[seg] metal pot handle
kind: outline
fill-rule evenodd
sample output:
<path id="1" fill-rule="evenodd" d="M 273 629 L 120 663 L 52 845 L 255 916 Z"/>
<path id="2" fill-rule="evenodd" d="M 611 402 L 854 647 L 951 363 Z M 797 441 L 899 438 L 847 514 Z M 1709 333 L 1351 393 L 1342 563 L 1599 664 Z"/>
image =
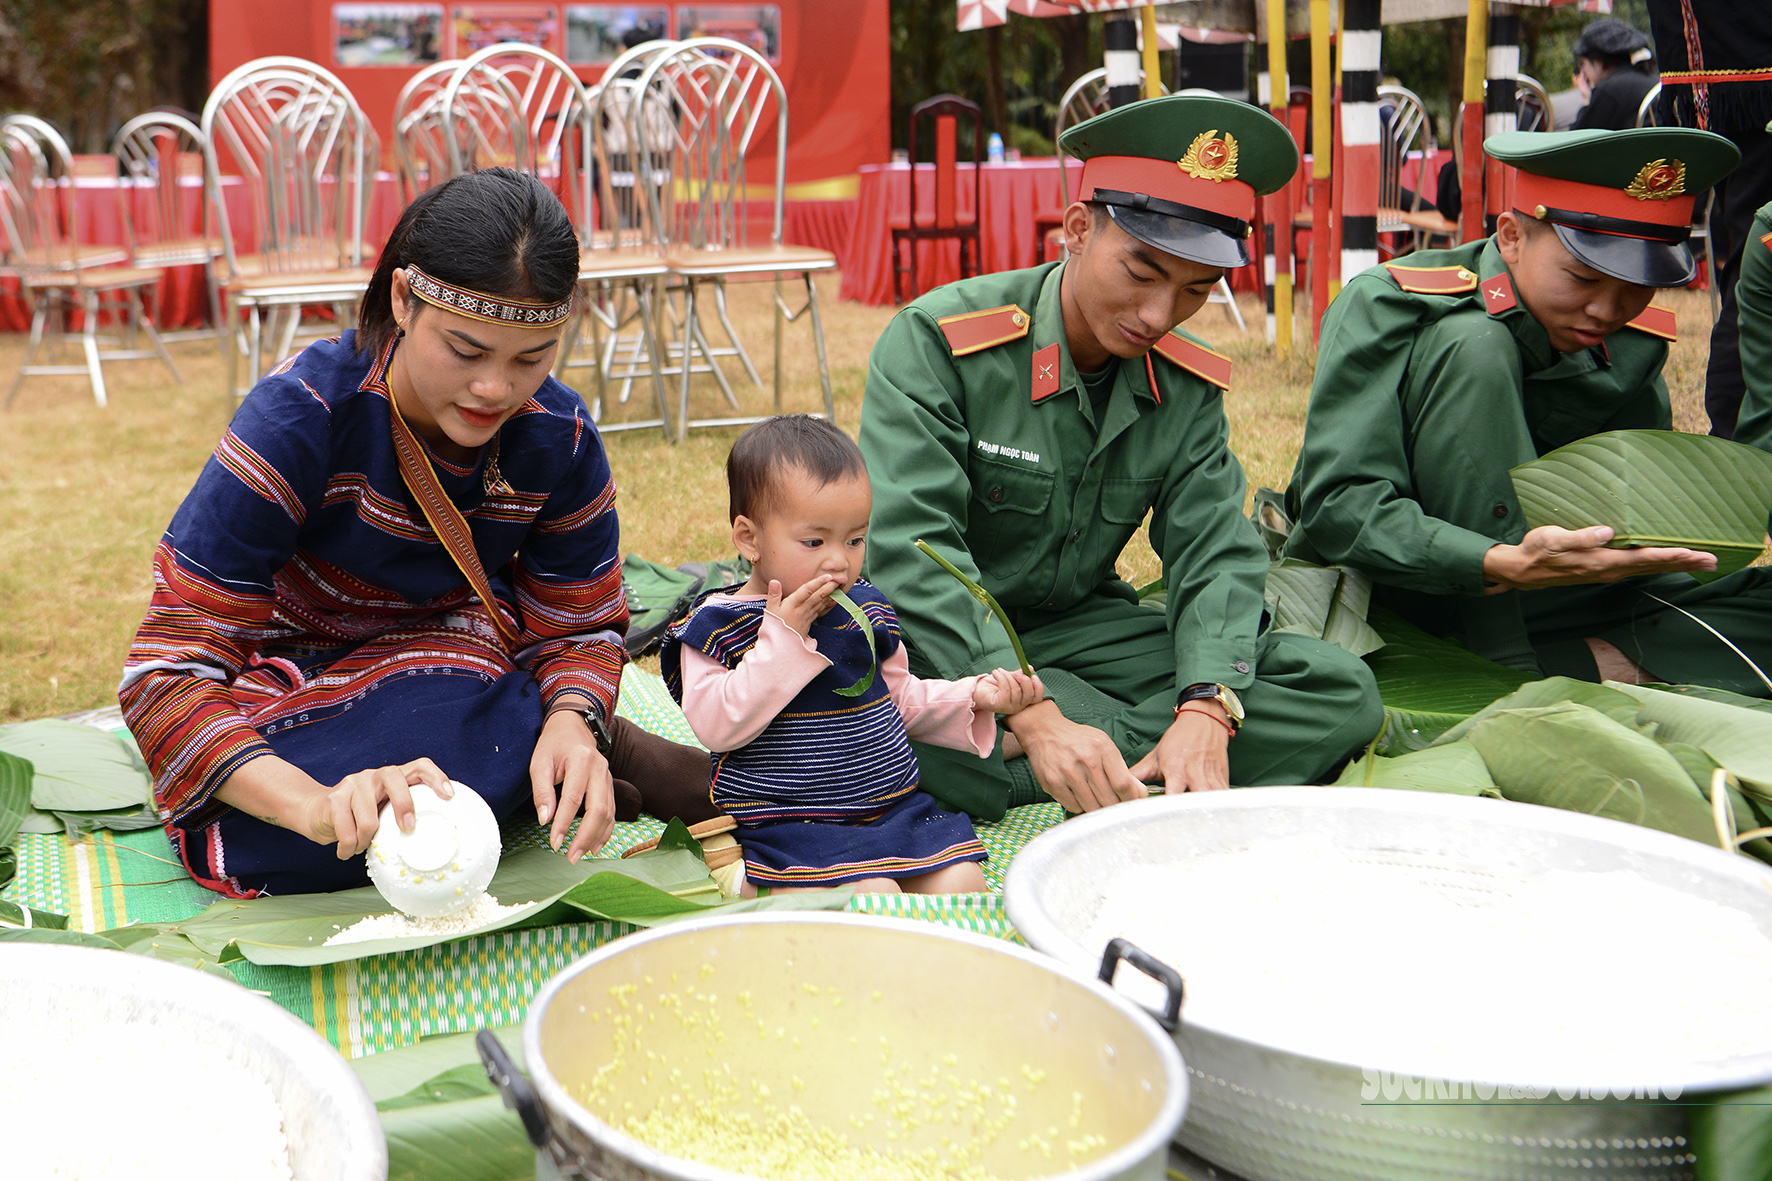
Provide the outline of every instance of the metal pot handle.
<path id="1" fill-rule="evenodd" d="M 1164 986 L 1166 997 L 1162 1012 L 1152 1012 L 1152 1016 L 1168 1032 L 1173 1034 L 1180 1029 L 1180 1011 L 1184 996 L 1184 984 L 1181 975 L 1173 968 L 1154 957 L 1126 939 L 1116 937 L 1106 944 L 1099 972 L 1099 979 L 1111 987 L 1119 962 L 1123 959 Z"/>
<path id="2" fill-rule="evenodd" d="M 532 1144 L 539 1149 L 547 1147 L 552 1136 L 546 1113 L 531 1083 L 517 1068 L 496 1036 L 488 1030 L 482 1030 L 476 1035 L 475 1044 L 488 1077 L 503 1096 L 505 1106 L 516 1111 Z"/>

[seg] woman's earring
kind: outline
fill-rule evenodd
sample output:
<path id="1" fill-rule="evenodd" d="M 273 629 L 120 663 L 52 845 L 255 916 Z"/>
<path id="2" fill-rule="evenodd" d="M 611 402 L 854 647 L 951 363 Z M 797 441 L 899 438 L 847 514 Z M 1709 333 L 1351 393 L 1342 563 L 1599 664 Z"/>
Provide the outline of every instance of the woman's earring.
<path id="1" fill-rule="evenodd" d="M 397 322 L 396 327 L 396 339 L 403 339 L 406 334 L 406 332 L 402 323 Z"/>

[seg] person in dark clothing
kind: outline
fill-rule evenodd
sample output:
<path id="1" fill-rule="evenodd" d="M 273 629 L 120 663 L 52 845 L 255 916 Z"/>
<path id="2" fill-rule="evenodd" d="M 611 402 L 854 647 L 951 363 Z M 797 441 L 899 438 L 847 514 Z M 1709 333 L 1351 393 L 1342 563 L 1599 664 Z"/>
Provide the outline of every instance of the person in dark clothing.
<path id="1" fill-rule="evenodd" d="M 1741 165 L 1716 187 L 1710 220 L 1713 279 L 1721 297 L 1720 313 L 1711 335 L 1705 402 L 1713 436 L 1732 438 L 1742 402 L 1744 387 L 1735 289 L 1747 247 L 1758 245 L 1750 232 L 1755 212 L 1772 199 L 1772 134 L 1765 129 L 1772 116 L 1772 5 L 1724 0 L 1646 0 L 1663 89 L 1656 103 L 1658 122 L 1708 130 L 1727 136 L 1743 152 Z"/>
<path id="2" fill-rule="evenodd" d="M 1646 68 L 1653 57 L 1648 35 L 1621 20 L 1604 17 L 1585 26 L 1573 51 L 1579 63 L 1574 82 L 1586 100 L 1571 128 L 1617 130 L 1635 127 L 1642 100 L 1656 85 L 1656 76 Z"/>

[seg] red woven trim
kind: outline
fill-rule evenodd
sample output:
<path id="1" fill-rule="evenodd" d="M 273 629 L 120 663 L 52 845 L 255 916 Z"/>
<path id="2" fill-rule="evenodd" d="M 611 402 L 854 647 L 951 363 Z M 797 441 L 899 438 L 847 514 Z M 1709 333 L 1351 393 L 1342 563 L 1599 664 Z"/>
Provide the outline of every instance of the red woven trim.
<path id="1" fill-rule="evenodd" d="M 571 296 L 556 304 L 545 304 L 507 299 L 456 286 L 430 276 L 415 266 L 408 263 L 404 268 L 410 289 L 422 300 L 445 310 L 486 322 L 531 327 L 554 327 L 564 323 L 571 313 L 574 304 Z"/>

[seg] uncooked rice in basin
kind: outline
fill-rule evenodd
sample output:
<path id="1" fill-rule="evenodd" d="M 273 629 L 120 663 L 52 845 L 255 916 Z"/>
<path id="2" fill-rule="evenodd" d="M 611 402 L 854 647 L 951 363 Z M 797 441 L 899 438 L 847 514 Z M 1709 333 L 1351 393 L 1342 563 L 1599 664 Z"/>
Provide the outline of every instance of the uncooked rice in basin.
<path id="1" fill-rule="evenodd" d="M 414 918 L 396 912 L 365 917 L 326 939 L 325 946 L 330 946 L 388 939 L 423 937 L 445 940 L 465 935 L 522 909 L 522 905 L 502 905 L 490 894 L 482 893 L 465 908 L 440 918 Z"/>
<path id="2" fill-rule="evenodd" d="M 1110 881 L 1082 945 L 1095 950 L 1121 935 L 1181 971 L 1187 987 L 1182 1019 L 1294 1052 L 1364 1066 L 1432 1074 L 1434 1063 L 1455 1064 L 1459 1077 L 1514 1084 L 1580 1075 L 1636 1079 L 1693 1065 L 1772 1051 L 1772 945 L 1749 914 L 1623 873 L 1549 870 L 1528 881 L 1420 861 L 1408 862 L 1341 850 L 1320 837 L 1300 837 L 1167 865 L 1131 867 Z M 1116 987 L 1148 1001 L 1151 982 L 1123 969 Z"/>
<path id="3" fill-rule="evenodd" d="M 293 1181 L 282 1112 L 267 1081 L 229 1058 L 223 1048 L 194 1040 L 189 1032 L 146 1021 L 129 1023 L 8 1025 L 3 1039 L 7 1065 L 0 1069 L 0 1176 L 23 1179 L 76 1178 L 85 1181 L 173 1181 L 223 1177 L 238 1181 Z"/>

